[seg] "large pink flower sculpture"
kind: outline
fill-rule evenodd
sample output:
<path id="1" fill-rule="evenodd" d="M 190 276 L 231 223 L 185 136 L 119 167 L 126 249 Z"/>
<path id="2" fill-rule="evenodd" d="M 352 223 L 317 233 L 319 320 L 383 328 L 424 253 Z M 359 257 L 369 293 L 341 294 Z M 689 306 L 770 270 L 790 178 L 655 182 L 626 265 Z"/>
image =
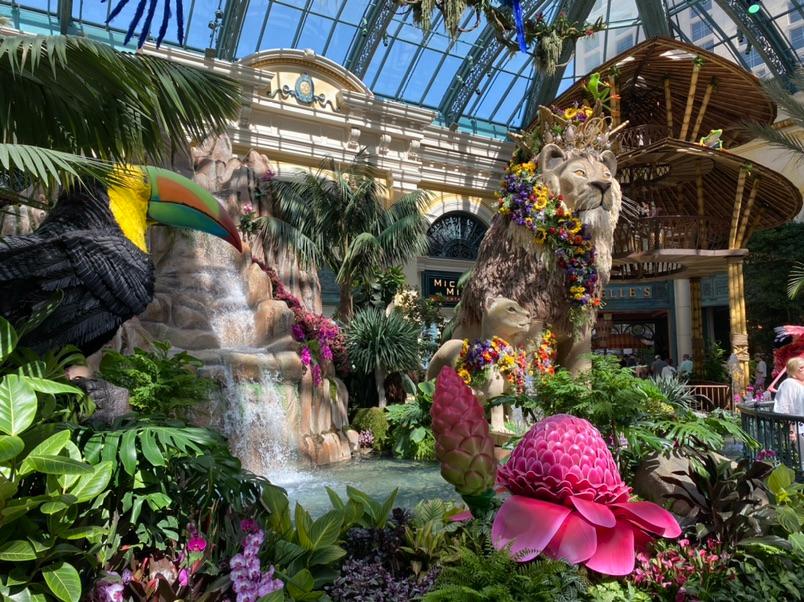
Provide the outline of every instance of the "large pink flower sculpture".
<path id="1" fill-rule="evenodd" d="M 511 554 L 524 563 L 542 553 L 552 558 L 563 559 L 572 564 L 582 563 L 592 570 L 609 575 L 627 575 L 633 571 L 635 564 L 635 546 L 644 546 L 653 535 L 676 538 L 682 531 L 671 513 L 650 502 L 629 502 L 630 489 L 621 478 L 613 458 L 598 430 L 589 421 L 560 413 L 545 419 L 533 426 L 512 453 L 507 463 L 498 470 L 497 481 L 512 493 L 495 516 L 492 531 L 492 541 L 498 550 L 510 544 Z"/>

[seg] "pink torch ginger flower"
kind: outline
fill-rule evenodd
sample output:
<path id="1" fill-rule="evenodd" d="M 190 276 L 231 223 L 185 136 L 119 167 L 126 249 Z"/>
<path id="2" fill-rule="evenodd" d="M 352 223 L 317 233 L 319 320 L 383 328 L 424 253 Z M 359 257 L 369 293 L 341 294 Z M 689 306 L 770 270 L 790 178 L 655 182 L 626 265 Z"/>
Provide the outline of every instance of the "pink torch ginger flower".
<path id="1" fill-rule="evenodd" d="M 508 463 L 498 470 L 497 481 L 512 493 L 497 513 L 492 528 L 492 540 L 497 550 L 511 545 L 511 552 L 521 563 L 542 554 L 574 564 L 584 563 L 589 569 L 608 575 L 627 575 L 635 569 L 635 546 L 642 547 L 655 535 L 674 538 L 680 536 L 681 530 L 676 520 L 669 512 L 650 502 L 629 502 L 630 489 L 622 480 L 612 456 L 598 430 L 588 421 L 561 413 L 545 419 L 533 426 L 512 453 Z"/>

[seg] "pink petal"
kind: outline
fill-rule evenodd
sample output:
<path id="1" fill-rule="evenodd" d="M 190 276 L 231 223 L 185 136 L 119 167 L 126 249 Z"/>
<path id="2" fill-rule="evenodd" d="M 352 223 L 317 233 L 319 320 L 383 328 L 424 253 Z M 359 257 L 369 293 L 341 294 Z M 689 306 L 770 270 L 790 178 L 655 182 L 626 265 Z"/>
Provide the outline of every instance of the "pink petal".
<path id="1" fill-rule="evenodd" d="M 634 538 L 633 529 L 627 521 L 619 521 L 616 527 L 609 529 L 597 528 L 597 549 L 594 555 L 585 563 L 587 567 L 600 573 L 615 576 L 622 576 L 630 574 L 633 570 L 635 565 Z"/>
<path id="2" fill-rule="evenodd" d="M 597 537 L 595 528 L 576 513 L 572 513 L 566 519 L 545 550 L 545 554 L 554 559 L 562 559 L 571 564 L 577 564 L 588 560 L 595 552 L 597 548 Z"/>
<path id="3" fill-rule="evenodd" d="M 465 522 L 473 519 L 474 518 L 470 510 L 465 510 L 449 516 L 449 521 L 454 522 Z"/>
<path id="4" fill-rule="evenodd" d="M 596 526 L 608 528 L 613 528 L 616 524 L 616 518 L 610 509 L 606 506 L 593 501 L 583 499 L 577 496 L 573 496 L 569 499 L 582 516 L 588 521 Z"/>
<path id="5" fill-rule="evenodd" d="M 513 495 L 505 501 L 495 516 L 492 528 L 492 543 L 498 551 L 512 542 L 511 553 L 518 561 L 523 562 L 533 559 L 548 545 L 567 517 L 571 512 L 570 508 L 536 499 Z M 524 550 L 528 550 L 522 556 L 517 555 Z"/>
<path id="6" fill-rule="evenodd" d="M 673 538 L 678 537 L 681 533 L 681 529 L 677 521 L 670 512 L 651 502 L 643 501 L 639 502 L 612 504 L 612 507 L 616 509 L 618 515 L 633 523 L 637 526 L 646 530 L 666 537 Z"/>

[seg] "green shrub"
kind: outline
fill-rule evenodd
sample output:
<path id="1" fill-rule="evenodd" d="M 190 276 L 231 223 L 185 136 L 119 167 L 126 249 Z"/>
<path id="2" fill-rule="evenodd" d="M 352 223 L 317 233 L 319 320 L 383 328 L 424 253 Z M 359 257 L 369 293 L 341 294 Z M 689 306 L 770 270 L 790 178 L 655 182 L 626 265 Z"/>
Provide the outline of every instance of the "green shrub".
<path id="1" fill-rule="evenodd" d="M 446 566 L 437 580 L 437 588 L 423 597 L 423 602 L 452 602 L 460 600 L 483 602 L 566 602 L 583 600 L 589 583 L 577 568 L 562 562 L 540 558 L 532 562 L 522 563 L 512 560 L 507 552 L 488 549 L 482 554 L 461 546 L 458 551 L 458 560 L 456 564 Z"/>
<path id="2" fill-rule="evenodd" d="M 352 422 L 352 427 L 359 432 L 365 430 L 371 431 L 374 436 L 374 443 L 373 448 L 377 451 L 382 451 L 386 446 L 388 439 L 389 424 L 384 410 L 380 408 L 375 407 L 371 408 L 362 408 L 357 411 Z"/>
<path id="3" fill-rule="evenodd" d="M 186 410 L 199 402 L 207 399 L 214 386 L 213 380 L 197 376 L 197 369 L 203 365 L 201 361 L 183 351 L 172 356 L 168 355 L 171 348 L 170 343 L 157 341 L 154 345 L 154 351 L 150 352 L 137 348 L 133 355 L 128 356 L 112 351 L 106 352 L 100 364 L 100 375 L 111 383 L 127 388 L 130 392 L 129 404 L 137 410 L 149 414 L 161 414 L 171 417 L 183 417 Z"/>
<path id="4" fill-rule="evenodd" d="M 419 384 L 415 401 L 410 403 L 391 405 L 386 408 L 387 415 L 390 431 L 392 450 L 395 457 L 423 461 L 435 461 L 435 439 L 432 431 L 430 411 L 434 389 L 434 381 L 427 381 Z"/>

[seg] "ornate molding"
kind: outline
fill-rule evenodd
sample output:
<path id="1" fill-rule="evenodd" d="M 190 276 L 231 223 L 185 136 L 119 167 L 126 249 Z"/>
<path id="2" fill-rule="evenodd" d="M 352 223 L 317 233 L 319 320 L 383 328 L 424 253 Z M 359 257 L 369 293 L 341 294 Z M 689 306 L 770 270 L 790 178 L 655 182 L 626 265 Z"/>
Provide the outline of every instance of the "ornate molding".
<path id="1" fill-rule="evenodd" d="M 269 99 L 273 99 L 279 94 L 283 101 L 292 97 L 299 103 L 305 105 L 312 105 L 316 103 L 322 108 L 330 108 L 334 113 L 338 110 L 331 100 L 328 100 L 324 94 L 315 94 L 314 82 L 308 73 L 302 73 L 297 79 L 292 90 L 286 83 L 280 88 L 265 94 Z"/>

